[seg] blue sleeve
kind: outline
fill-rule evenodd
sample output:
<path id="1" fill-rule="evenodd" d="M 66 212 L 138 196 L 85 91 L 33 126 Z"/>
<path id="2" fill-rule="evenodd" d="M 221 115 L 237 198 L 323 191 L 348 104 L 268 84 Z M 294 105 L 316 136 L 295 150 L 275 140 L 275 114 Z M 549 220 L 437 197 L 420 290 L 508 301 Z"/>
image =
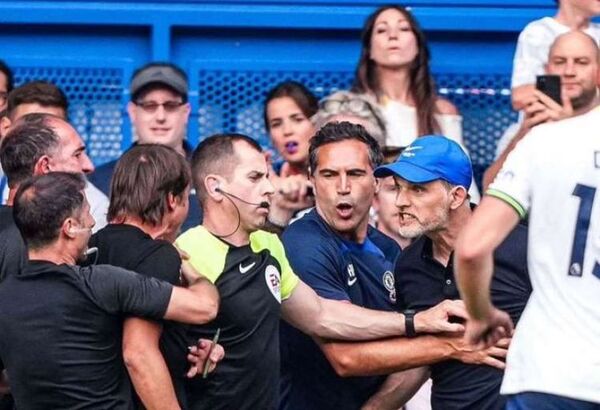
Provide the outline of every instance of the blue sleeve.
<path id="1" fill-rule="evenodd" d="M 294 273 L 320 296 L 329 299 L 351 301 L 346 289 L 345 268 L 340 250 L 337 249 L 333 241 L 321 235 L 317 226 L 303 223 L 300 219 L 284 231 L 282 238 L 287 257 Z"/>

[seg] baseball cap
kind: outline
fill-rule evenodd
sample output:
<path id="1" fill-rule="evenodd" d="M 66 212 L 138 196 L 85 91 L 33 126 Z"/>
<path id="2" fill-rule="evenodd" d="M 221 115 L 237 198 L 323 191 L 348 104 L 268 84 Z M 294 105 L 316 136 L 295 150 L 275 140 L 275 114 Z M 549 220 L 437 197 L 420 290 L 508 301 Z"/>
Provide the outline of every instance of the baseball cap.
<path id="1" fill-rule="evenodd" d="M 378 167 L 374 173 L 376 177 L 398 176 L 412 183 L 425 183 L 441 179 L 449 183 L 469 188 L 472 180 L 472 166 L 468 156 L 459 144 L 443 136 L 435 135 L 429 135 L 418 138 L 405 149 L 395 162 Z"/>
<path id="2" fill-rule="evenodd" d="M 151 65 L 137 72 L 132 79 L 130 86 L 130 94 L 132 98 L 143 88 L 148 85 L 155 83 L 164 84 L 183 96 L 187 98 L 188 90 L 188 82 L 184 75 L 173 67 L 168 65 L 158 65 Z"/>

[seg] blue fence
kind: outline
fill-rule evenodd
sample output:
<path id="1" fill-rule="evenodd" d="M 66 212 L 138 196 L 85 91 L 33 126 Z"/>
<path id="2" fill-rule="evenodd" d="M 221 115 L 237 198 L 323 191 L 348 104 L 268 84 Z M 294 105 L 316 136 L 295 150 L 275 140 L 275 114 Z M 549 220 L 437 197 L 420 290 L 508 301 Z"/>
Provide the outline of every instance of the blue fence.
<path id="1" fill-rule="evenodd" d="M 303 82 L 320 96 L 349 86 L 359 50 L 359 32 L 365 18 L 379 3 L 355 0 L 237 1 L 110 1 L 98 2 L 81 0 L 77 1 L 0 1 L 0 37 L 2 52 L 0 56 L 15 68 L 17 83 L 35 79 L 48 79 L 65 89 L 71 103 L 70 118 L 87 142 L 94 162 L 98 164 L 116 157 L 131 144 L 131 128 L 124 109 L 128 96 L 127 86 L 133 69 L 151 60 L 171 60 L 185 69 L 190 77 L 192 115 L 187 136 L 192 144 L 214 132 L 235 130 L 248 133 L 268 145 L 262 122 L 262 104 L 266 91 L 280 80 L 293 79 Z M 433 57 L 432 65 L 439 91 L 458 106 L 464 117 L 464 137 L 477 168 L 482 169 L 492 160 L 496 140 L 514 117 L 509 104 L 509 79 L 515 42 L 519 31 L 531 20 L 553 14 L 555 5 L 552 0 L 413 0 L 407 2 L 427 33 Z"/>

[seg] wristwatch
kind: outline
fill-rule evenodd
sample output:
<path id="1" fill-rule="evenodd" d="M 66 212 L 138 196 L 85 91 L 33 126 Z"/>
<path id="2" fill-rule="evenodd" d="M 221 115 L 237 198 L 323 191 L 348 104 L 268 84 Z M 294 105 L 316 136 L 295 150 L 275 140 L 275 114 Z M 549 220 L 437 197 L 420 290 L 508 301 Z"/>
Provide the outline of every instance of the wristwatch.
<path id="1" fill-rule="evenodd" d="M 414 316 L 415 318 L 416 311 L 412 309 L 408 309 L 403 312 L 405 319 L 405 333 L 406 337 L 411 338 L 413 338 L 417 336 L 415 329 L 414 320 Z"/>

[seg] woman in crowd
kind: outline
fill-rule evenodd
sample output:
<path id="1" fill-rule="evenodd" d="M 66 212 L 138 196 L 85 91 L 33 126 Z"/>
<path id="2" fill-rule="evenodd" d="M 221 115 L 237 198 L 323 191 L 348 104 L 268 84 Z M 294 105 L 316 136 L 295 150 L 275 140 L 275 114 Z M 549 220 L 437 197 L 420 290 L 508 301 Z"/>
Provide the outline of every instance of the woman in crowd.
<path id="1" fill-rule="evenodd" d="M 268 93 L 265 104 L 264 113 L 265 126 L 271 138 L 272 144 L 281 156 L 284 162 L 276 170 L 280 176 L 307 175 L 309 139 L 315 134 L 315 129 L 310 119 L 318 111 L 318 99 L 302 84 L 292 81 L 287 81 L 277 85 Z"/>
<path id="2" fill-rule="evenodd" d="M 437 95 L 429 66 L 430 55 L 424 34 L 413 16 L 402 6 L 385 6 L 378 9 L 367 18 L 362 34 L 362 48 L 353 86 L 355 92 L 367 94 L 375 97 L 380 105 L 386 120 L 388 137 L 385 145 L 398 146 L 407 146 L 418 136 L 440 133 L 462 144 L 462 118 L 453 104 Z"/>
<path id="3" fill-rule="evenodd" d="M 315 128 L 310 119 L 318 110 L 318 99 L 302 84 L 292 81 L 286 81 L 275 86 L 268 94 L 265 102 L 264 111 L 265 127 L 271 138 L 272 144 L 282 158 L 283 162 L 274 164 L 271 180 L 275 188 L 274 205 L 271 210 L 270 221 L 277 227 L 283 228 L 296 212 L 309 208 L 314 205 L 314 200 L 308 179 L 308 159 L 309 141 L 315 133 Z"/>

